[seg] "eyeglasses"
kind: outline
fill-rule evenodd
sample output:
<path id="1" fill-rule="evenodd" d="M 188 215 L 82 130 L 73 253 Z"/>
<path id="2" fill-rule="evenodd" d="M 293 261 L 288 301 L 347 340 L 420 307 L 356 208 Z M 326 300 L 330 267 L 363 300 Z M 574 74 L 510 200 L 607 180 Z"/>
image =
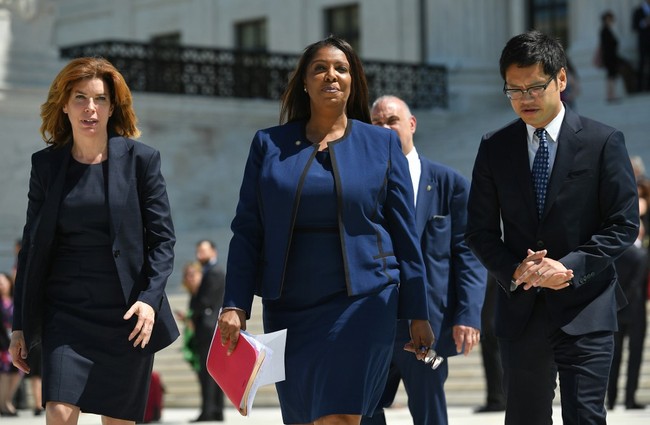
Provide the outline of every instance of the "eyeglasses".
<path id="1" fill-rule="evenodd" d="M 439 367 L 442 362 L 445 361 L 443 357 L 437 355 L 436 351 L 432 348 L 430 348 L 425 356 L 423 360 L 425 364 L 430 365 L 431 369 L 435 369 Z"/>
<path id="2" fill-rule="evenodd" d="M 511 100 L 518 100 L 522 98 L 526 94 L 533 98 L 536 98 L 540 96 L 544 93 L 548 86 L 555 78 L 557 74 L 553 74 L 545 84 L 533 86 L 526 89 L 510 89 L 506 88 L 506 84 L 504 83 L 503 91 L 506 96 Z"/>

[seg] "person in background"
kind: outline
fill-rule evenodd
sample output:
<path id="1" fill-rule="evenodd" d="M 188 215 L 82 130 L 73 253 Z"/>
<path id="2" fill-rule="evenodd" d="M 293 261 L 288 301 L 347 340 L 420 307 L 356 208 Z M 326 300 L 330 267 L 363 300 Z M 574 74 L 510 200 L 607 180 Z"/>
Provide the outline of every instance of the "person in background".
<path id="1" fill-rule="evenodd" d="M 198 372 L 202 399 L 200 415 L 193 422 L 214 421 L 224 421 L 224 393 L 208 372 L 206 365 L 210 346 L 212 341 L 220 309 L 223 302 L 225 283 L 225 273 L 223 269 L 218 263 L 218 253 L 216 244 L 212 240 L 203 239 L 196 244 L 196 259 L 201 264 L 202 270 L 201 282 L 195 294 L 190 301 L 191 318 L 194 329 L 194 334 L 200 367 Z"/>
<path id="2" fill-rule="evenodd" d="M 187 262 L 183 267 L 182 276 L 182 284 L 190 296 L 190 301 L 186 312 L 179 311 L 175 311 L 176 318 L 184 324 L 183 335 L 183 345 L 182 350 L 184 359 L 188 362 L 190 366 L 197 374 L 197 378 L 200 371 L 201 367 L 196 340 L 194 325 L 192 320 L 193 312 L 191 306 L 193 300 L 200 286 L 202 278 L 202 266 L 200 262 L 196 261 Z"/>
<path id="3" fill-rule="evenodd" d="M 505 397 L 503 389 L 503 369 L 501 363 L 498 339 L 495 333 L 495 317 L 496 301 L 498 294 L 499 286 L 494 277 L 488 274 L 487 279 L 485 298 L 481 314 L 481 355 L 486 387 L 486 404 L 478 407 L 473 412 L 480 413 L 500 412 L 505 410 Z"/>
<path id="4" fill-rule="evenodd" d="M 646 91 L 650 90 L 650 0 L 643 0 L 638 7 L 633 10 L 632 17 L 632 28 L 637 34 L 638 61 L 637 74 L 637 82 L 639 91 Z"/>
<path id="5" fill-rule="evenodd" d="M 40 357 L 38 353 L 38 347 L 35 347 L 34 353 L 31 357 L 34 369 L 30 374 L 26 375 L 29 379 L 21 379 L 13 399 L 14 406 L 19 410 L 28 408 L 26 384 L 28 380 L 31 384 L 32 390 L 38 389 L 39 393 L 32 396 L 33 401 L 34 413 L 37 417 L 42 411 L 42 404 L 40 401 L 40 377 Z M 12 265 L 11 272 L 12 281 L 15 282 L 18 261 L 18 257 L 21 247 L 22 240 L 18 237 L 14 242 L 14 261 Z"/>
<path id="6" fill-rule="evenodd" d="M 18 256 L 21 249 L 22 243 L 21 239 L 19 238 L 15 240 L 14 245 L 14 262 L 12 266 L 11 272 L 11 276 L 14 281 L 15 281 L 16 274 L 18 262 Z"/>
<path id="7" fill-rule="evenodd" d="M 619 41 L 613 30 L 613 26 L 615 19 L 613 12 L 609 11 L 605 11 L 601 16 L 600 45 L 602 62 L 606 72 L 606 100 L 609 102 L 615 102 L 621 99 L 616 95 L 616 87 L 617 79 L 620 75 L 621 59 L 618 53 L 618 49 Z"/>
<path id="8" fill-rule="evenodd" d="M 157 371 L 152 371 L 146 406 L 145 413 L 142 423 L 146 423 L 159 422 L 162 417 L 162 411 L 164 407 L 164 394 L 166 390 L 160 375 Z"/>
<path id="9" fill-rule="evenodd" d="M 332 36 L 306 46 L 282 96 L 280 126 L 259 130 L 253 138 L 240 191 L 228 256 L 224 307 L 218 323 L 223 343 L 232 353 L 251 313 L 254 294 L 262 296 L 264 332 L 287 329 L 285 360 L 286 380 L 276 383 L 284 424 L 359 425 L 362 415 L 372 415 L 383 391 L 392 355 L 397 319 L 410 319 L 411 340 L 405 348 L 420 359 L 432 360 L 433 335 L 428 319 L 424 265 L 415 228 L 413 192 L 408 165 L 395 132 L 370 124 L 368 88 L 360 58 L 345 40 Z"/>
<path id="10" fill-rule="evenodd" d="M 564 425 L 604 425 L 606 421 L 605 396 L 614 347 L 614 333 L 617 329 L 617 310 L 624 302 L 613 261 L 635 241 L 639 226 L 639 209 L 636 184 L 622 133 L 614 128 L 578 115 L 561 102 L 560 93 L 566 86 L 566 57 L 563 47 L 556 39 L 538 31 L 530 31 L 510 38 L 503 50 L 499 62 L 504 92 L 519 119 L 483 136 L 475 159 L 468 205 L 467 243 L 499 285 L 495 322 L 504 373 L 506 400 L 505 425 L 547 425 L 552 422 L 552 406 L 558 375 L 561 394 L 562 420 Z"/>
<path id="11" fill-rule="evenodd" d="M 14 316 L 10 350 L 14 365 L 26 373 L 30 372 L 30 350 L 41 343 L 43 400 L 47 425 L 76 425 L 81 411 L 101 415 L 103 425 L 127 425 L 143 419 L 155 352 L 171 344 L 179 335 L 165 292 L 167 280 L 173 269 L 175 236 L 159 151 L 130 138 L 139 136 L 130 91 L 123 77 L 111 63 L 100 57 L 83 57 L 70 60 L 52 81 L 46 101 L 41 107 L 41 134 L 48 147 L 33 154 L 28 196 L 27 216 L 17 267 Z"/>
<path id="12" fill-rule="evenodd" d="M 14 288 L 13 279 L 9 273 L 4 272 L 0 272 L 0 415 L 4 417 L 13 417 L 17 416 L 17 410 L 13 403 L 14 396 L 20 384 L 23 374 L 12 363 L 12 359 L 9 350 L 11 326 L 14 308 L 13 290 Z"/>
<path id="13" fill-rule="evenodd" d="M 631 161 L 636 181 L 639 181 L 641 179 L 647 179 L 646 174 L 646 170 L 643 159 L 639 155 L 635 155 L 630 157 L 630 161 Z"/>
<path id="14" fill-rule="evenodd" d="M 567 57 L 567 85 L 564 91 L 561 92 L 561 100 L 566 103 L 569 107 L 575 111 L 577 106 L 577 99 L 580 95 L 581 91 L 580 77 L 575 67 L 571 61 Z"/>
<path id="15" fill-rule="evenodd" d="M 433 347 L 439 356 L 450 357 L 462 352 L 467 356 L 480 341 L 481 311 L 485 293 L 486 273 L 484 268 L 469 249 L 464 239 L 469 182 L 457 171 L 419 155 L 413 141 L 417 126 L 417 120 L 406 103 L 396 96 L 383 96 L 375 100 L 371 108 L 371 119 L 373 124 L 394 130 L 398 134 L 403 152 L 408 161 L 414 194 L 416 228 L 426 268 L 427 297 L 431 328 L 437 337 Z M 395 397 L 400 377 L 408 394 L 408 406 L 415 425 L 435 424 L 444 425 L 448 423 L 444 384 L 448 375 L 448 362 L 444 361 L 435 369 L 417 359 L 402 348 L 410 340 L 408 320 L 398 320 L 397 329 L 389 375 L 394 377 L 385 388 L 379 408 L 371 418 L 364 417 L 361 424 L 386 424 L 383 408 L 388 406 Z"/>

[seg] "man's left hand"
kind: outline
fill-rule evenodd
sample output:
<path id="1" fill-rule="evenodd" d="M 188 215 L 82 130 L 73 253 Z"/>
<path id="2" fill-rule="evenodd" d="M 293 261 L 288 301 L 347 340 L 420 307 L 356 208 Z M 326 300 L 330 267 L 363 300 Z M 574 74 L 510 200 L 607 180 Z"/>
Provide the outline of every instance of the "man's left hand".
<path id="1" fill-rule="evenodd" d="M 457 353 L 463 352 L 466 357 L 475 346 L 479 344 L 480 338 L 480 332 L 478 329 L 467 326 L 461 325 L 454 325 L 453 328 L 453 337 L 456 345 L 456 349 Z"/>

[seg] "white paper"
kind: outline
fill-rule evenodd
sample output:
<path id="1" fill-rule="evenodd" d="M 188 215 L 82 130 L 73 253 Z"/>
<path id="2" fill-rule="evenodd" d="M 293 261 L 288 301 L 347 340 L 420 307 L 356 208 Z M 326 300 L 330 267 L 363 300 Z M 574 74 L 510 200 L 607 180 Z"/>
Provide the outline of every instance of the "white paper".
<path id="1" fill-rule="evenodd" d="M 284 361 L 284 357 L 286 341 L 286 329 L 267 334 L 253 335 L 242 330 L 241 335 L 249 341 L 255 348 L 259 352 L 264 352 L 265 356 L 260 367 L 258 374 L 251 387 L 247 400 L 247 417 L 251 414 L 254 398 L 260 386 L 269 385 L 281 381 L 285 379 Z"/>
<path id="2" fill-rule="evenodd" d="M 285 352 L 287 329 L 274 332 L 255 336 L 257 340 L 272 350 L 272 356 L 260 377 L 260 386 L 273 384 L 277 382 L 284 381 L 285 377 Z"/>

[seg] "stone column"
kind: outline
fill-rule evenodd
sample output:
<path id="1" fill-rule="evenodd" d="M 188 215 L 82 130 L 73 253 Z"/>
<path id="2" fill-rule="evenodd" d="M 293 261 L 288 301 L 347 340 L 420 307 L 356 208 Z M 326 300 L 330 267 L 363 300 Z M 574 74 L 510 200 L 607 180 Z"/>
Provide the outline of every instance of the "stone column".
<path id="1" fill-rule="evenodd" d="M 36 85 L 48 85 L 60 66 L 58 59 L 58 49 L 53 43 L 52 31 L 55 19 L 54 12 L 54 4 L 52 0 L 12 0 L 8 8 L 0 9 L 0 87 L 28 87 Z"/>

